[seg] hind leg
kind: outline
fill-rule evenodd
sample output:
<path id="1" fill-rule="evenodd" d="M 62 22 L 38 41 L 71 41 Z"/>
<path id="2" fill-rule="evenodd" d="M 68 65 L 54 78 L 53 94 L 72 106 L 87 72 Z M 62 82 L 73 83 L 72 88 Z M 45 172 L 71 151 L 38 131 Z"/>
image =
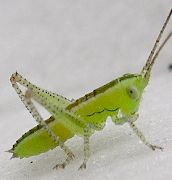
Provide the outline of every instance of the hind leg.
<path id="1" fill-rule="evenodd" d="M 11 82 L 13 87 L 23 103 L 28 110 L 36 121 L 46 130 L 49 135 L 53 140 L 56 144 L 60 146 L 66 154 L 67 156 L 66 160 L 61 164 L 55 166 L 55 168 L 65 168 L 66 165 L 69 164 L 69 163 L 72 159 L 73 161 L 74 155 L 71 150 L 60 141 L 59 136 L 58 138 L 44 121 L 39 113 L 31 100 L 32 98 L 32 94 L 35 89 L 35 92 L 38 88 L 34 85 L 29 82 L 16 72 L 16 73 L 11 76 L 10 80 Z M 19 87 L 17 83 L 19 83 L 27 88 L 27 89 L 25 96 Z M 39 96 L 39 92 L 37 95 Z M 34 95 L 35 97 L 35 94 Z"/>

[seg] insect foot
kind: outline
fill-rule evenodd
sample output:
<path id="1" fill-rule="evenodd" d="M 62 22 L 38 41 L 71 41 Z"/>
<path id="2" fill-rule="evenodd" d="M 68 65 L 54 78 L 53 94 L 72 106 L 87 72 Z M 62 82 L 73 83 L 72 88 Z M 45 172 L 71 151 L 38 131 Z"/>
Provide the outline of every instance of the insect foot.
<path id="1" fill-rule="evenodd" d="M 64 169 L 66 167 L 66 163 L 64 162 L 65 163 L 55 165 L 53 168 L 53 169 L 57 169 L 55 170 L 60 169 Z"/>
<path id="2" fill-rule="evenodd" d="M 150 145 L 150 148 L 154 151 L 157 149 L 161 150 L 162 152 L 164 148 L 159 146 L 154 145 Z"/>
<path id="3" fill-rule="evenodd" d="M 55 165 L 55 166 L 52 168 L 57 170 L 58 169 L 64 169 L 66 166 L 67 165 L 71 162 L 69 161 L 72 161 L 75 157 L 73 153 L 69 153 L 71 154 L 68 154 L 68 156 L 64 162 L 60 164 Z"/>
<path id="4" fill-rule="evenodd" d="M 77 169 L 80 170 L 86 169 L 86 163 L 84 163 L 86 162 L 82 163 L 80 167 Z"/>

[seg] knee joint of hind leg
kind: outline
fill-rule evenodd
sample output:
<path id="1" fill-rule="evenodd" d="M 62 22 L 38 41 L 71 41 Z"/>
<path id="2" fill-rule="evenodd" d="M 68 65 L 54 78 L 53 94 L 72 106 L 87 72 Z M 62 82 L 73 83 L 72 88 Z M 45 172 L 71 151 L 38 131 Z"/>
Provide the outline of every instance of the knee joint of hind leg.
<path id="1" fill-rule="evenodd" d="M 13 74 L 12 74 L 10 78 L 10 80 L 13 86 L 18 80 L 17 79 L 18 73 L 17 72 Z"/>

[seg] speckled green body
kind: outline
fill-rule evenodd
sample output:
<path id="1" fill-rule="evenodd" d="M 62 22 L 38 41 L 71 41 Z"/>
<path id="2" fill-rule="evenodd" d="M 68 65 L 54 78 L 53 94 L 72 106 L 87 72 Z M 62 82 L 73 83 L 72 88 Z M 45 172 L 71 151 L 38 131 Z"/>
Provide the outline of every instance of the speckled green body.
<path id="1" fill-rule="evenodd" d="M 138 112 L 139 105 L 142 95 L 144 89 L 147 84 L 148 79 L 143 79 L 141 75 L 127 74 L 117 79 L 112 81 L 88 94 L 73 102 L 74 103 L 70 102 L 66 99 L 62 99 L 63 103 L 61 105 L 67 110 L 73 113 L 82 119 L 86 124 L 89 123 L 94 126 L 94 130 L 100 130 L 104 127 L 106 120 L 108 116 L 114 117 L 118 114 L 119 110 L 128 115 Z M 25 134 L 13 145 L 12 152 L 18 157 L 22 158 L 40 154 L 56 147 L 55 143 L 51 139 L 43 128 L 39 124 L 38 126 L 29 131 Z M 83 137 L 83 133 L 77 130 L 83 127 L 78 125 L 77 125 L 71 120 L 71 124 L 66 123 L 65 118 L 62 112 L 59 120 L 59 113 L 54 115 L 46 122 L 49 126 L 58 137 L 64 142 L 72 137 L 76 134 Z M 128 92 L 128 87 L 137 87 L 138 94 L 138 98 L 131 98 Z M 52 104 L 53 103 L 52 99 L 50 99 Z M 70 119 L 68 116 L 68 122 Z M 54 103 L 56 103 L 55 99 Z"/>

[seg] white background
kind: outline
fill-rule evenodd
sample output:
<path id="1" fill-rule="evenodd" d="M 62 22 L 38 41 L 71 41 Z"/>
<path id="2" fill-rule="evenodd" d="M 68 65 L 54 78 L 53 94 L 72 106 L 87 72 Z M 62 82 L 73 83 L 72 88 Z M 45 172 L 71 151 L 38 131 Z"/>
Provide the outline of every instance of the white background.
<path id="1" fill-rule="evenodd" d="M 172 7 L 172 1 L 168 0 L 146 0 L 142 1 L 134 0 L 117 1 L 113 0 L 62 0 L 51 0 L 47 1 L 43 0 L 4 0 L 0 0 L 0 120 L 0 179 L 24 180 L 25 179 L 87 179 L 112 180 L 116 179 L 149 180 L 160 180 L 172 178 L 172 102 L 172 72 L 168 71 L 168 66 L 172 61 L 172 39 L 165 47 L 153 69 L 150 85 L 146 90 L 140 108 L 140 117 L 137 124 L 151 142 L 164 146 L 164 152 L 157 151 L 153 152 L 142 144 L 140 144 L 138 138 L 134 135 L 127 125 L 121 126 L 114 126 L 108 118 L 106 129 L 94 135 L 91 139 L 91 148 L 92 154 L 86 170 L 82 171 L 77 170 L 83 159 L 83 152 L 82 139 L 75 137 L 66 143 L 73 151 L 77 158 L 64 170 L 55 171 L 51 168 L 59 162 L 63 161 L 64 157 L 63 153 L 59 148 L 39 156 L 21 160 L 17 159 L 10 160 L 10 154 L 3 151 L 9 149 L 18 138 L 26 131 L 36 125 L 35 121 L 26 110 L 10 85 L 9 78 L 16 70 L 32 82 L 43 88 L 59 93 L 69 98 L 77 98 L 94 89 L 123 74 L 128 72 L 139 73 L 147 58 L 154 42 L 167 15 Z M 166 35 L 172 28 L 172 19 L 166 31 Z M 43 111 L 42 112 L 45 118 L 49 115 Z"/>

